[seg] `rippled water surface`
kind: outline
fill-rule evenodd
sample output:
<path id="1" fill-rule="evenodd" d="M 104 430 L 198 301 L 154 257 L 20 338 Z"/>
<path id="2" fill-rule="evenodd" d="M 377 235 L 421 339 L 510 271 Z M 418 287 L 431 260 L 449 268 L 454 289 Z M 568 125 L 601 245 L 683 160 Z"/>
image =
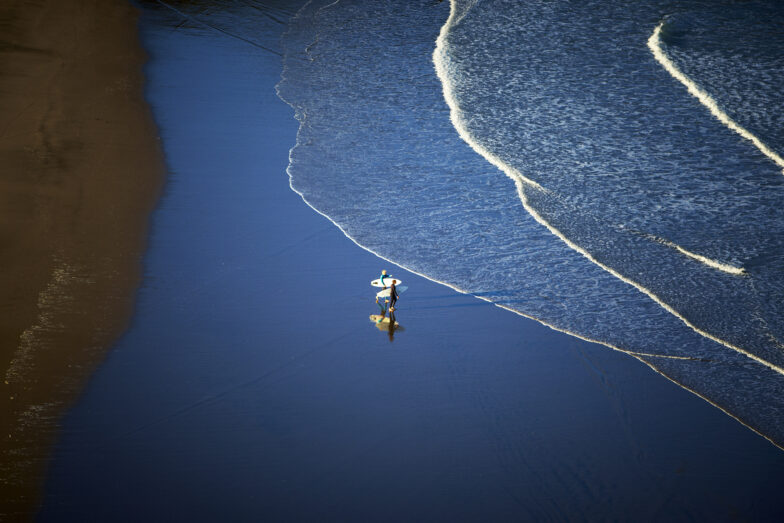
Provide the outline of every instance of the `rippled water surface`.
<path id="1" fill-rule="evenodd" d="M 289 168 L 293 188 L 360 245 L 403 266 L 564 331 L 629 353 L 775 442 L 784 443 L 784 308 L 782 304 L 784 264 L 784 175 L 776 151 L 784 150 L 781 88 L 784 9 L 771 2 L 623 2 L 453 1 L 451 5 L 342 1 L 308 3 L 293 20 L 284 38 L 285 67 L 278 94 L 295 108 L 301 127 Z"/>

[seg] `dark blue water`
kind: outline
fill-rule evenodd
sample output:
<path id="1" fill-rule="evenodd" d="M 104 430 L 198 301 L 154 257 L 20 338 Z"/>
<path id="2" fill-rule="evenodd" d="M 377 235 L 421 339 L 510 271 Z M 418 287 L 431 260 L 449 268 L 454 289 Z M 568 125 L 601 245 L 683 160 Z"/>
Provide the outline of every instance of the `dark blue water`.
<path id="1" fill-rule="evenodd" d="M 784 195 L 782 113 L 784 94 L 781 89 L 784 8 L 773 2 L 579 2 L 453 1 L 451 6 L 405 2 L 355 2 L 342 0 L 307 3 L 292 22 L 284 39 L 285 67 L 278 94 L 296 109 L 301 126 L 289 168 L 293 188 L 360 245 L 407 268 L 564 331 L 627 352 L 780 445 L 784 440 L 784 325 Z M 667 62 L 685 78 L 681 81 L 663 63 Z"/>

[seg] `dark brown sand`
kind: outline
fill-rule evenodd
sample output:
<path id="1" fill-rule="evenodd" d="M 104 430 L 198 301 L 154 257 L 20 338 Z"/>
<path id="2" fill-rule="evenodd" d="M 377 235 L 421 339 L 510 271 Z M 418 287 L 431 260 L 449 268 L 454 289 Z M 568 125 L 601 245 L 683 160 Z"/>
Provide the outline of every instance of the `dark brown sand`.
<path id="1" fill-rule="evenodd" d="M 137 12 L 124 0 L 6 0 L 0 8 L 0 227 L 0 246 L 4 270 L 0 271 L 0 363 L 4 382 L 0 408 L 0 520 L 15 519 L 35 505 L 60 415 L 78 393 L 83 382 L 129 319 L 134 291 L 140 281 L 140 257 L 144 248 L 148 217 L 160 191 L 163 168 L 154 124 L 143 97 L 142 66 L 146 57 L 137 40 Z"/>

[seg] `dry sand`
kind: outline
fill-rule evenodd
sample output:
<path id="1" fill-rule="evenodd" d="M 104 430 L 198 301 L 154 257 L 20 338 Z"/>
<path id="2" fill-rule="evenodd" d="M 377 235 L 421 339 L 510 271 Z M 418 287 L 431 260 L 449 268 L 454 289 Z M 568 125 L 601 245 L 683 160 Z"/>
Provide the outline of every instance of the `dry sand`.
<path id="1" fill-rule="evenodd" d="M 24 518 L 35 504 L 59 418 L 64 409 L 74 399 L 92 369 L 126 325 L 132 309 L 132 298 L 140 279 L 148 216 L 159 194 L 164 171 L 154 124 L 143 96 L 142 66 L 146 58 L 137 40 L 137 12 L 124 0 L 9 0 L 0 7 L 0 206 L 0 245 L 4 267 L 0 274 L 0 360 L 4 383 L 0 406 L 0 520 Z"/>

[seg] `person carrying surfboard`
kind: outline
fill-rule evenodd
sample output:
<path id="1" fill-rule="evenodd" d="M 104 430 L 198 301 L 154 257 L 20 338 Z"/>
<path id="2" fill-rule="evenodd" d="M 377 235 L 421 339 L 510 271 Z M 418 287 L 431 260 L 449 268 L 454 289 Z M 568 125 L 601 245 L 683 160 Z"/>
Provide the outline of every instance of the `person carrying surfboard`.
<path id="1" fill-rule="evenodd" d="M 389 309 L 390 313 L 394 311 L 395 309 L 395 304 L 398 298 L 398 294 L 396 289 L 395 280 L 393 280 L 390 286 L 390 302 Z"/>
<path id="2" fill-rule="evenodd" d="M 383 289 L 386 289 L 386 286 L 385 279 L 391 279 L 391 276 L 387 275 L 387 271 L 386 270 L 382 270 L 381 275 L 379 279 L 382 285 Z"/>

